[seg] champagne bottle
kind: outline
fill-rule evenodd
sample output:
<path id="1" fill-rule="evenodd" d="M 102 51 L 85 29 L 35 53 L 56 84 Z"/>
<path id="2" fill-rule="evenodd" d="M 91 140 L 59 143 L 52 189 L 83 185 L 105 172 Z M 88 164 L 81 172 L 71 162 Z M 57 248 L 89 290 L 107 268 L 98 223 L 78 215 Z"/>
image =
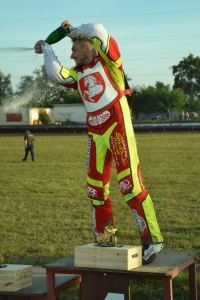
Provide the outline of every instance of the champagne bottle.
<path id="1" fill-rule="evenodd" d="M 58 42 L 62 39 L 67 35 L 67 33 L 61 26 L 59 27 L 55 30 L 47 37 L 45 41 L 49 44 L 50 44 L 50 45 Z"/>

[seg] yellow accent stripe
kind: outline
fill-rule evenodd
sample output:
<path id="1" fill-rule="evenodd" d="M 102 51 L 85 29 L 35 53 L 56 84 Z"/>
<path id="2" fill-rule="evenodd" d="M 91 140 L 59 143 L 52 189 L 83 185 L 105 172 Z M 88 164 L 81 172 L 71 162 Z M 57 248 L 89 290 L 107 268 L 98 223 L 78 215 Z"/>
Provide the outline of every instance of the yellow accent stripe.
<path id="1" fill-rule="evenodd" d="M 87 182 L 92 185 L 96 187 L 103 187 L 103 185 L 102 181 L 100 181 L 92 179 L 88 176 L 87 177 Z"/>
<path id="2" fill-rule="evenodd" d="M 106 55 L 108 53 L 110 46 L 110 35 L 108 35 L 107 44 L 106 51 Z"/>
<path id="3" fill-rule="evenodd" d="M 117 175 L 118 179 L 118 181 L 127 176 L 130 175 L 131 171 L 130 173 L 130 168 L 127 168 L 127 169 L 121 172 Z"/>
<path id="4" fill-rule="evenodd" d="M 154 208 L 150 195 L 147 195 L 147 197 L 142 203 L 142 205 L 145 215 L 148 225 L 149 229 L 151 233 L 152 241 L 155 243 L 164 241 L 160 231 L 159 225 L 158 225 L 155 213 Z"/>
<path id="5" fill-rule="evenodd" d="M 109 194 L 109 187 L 110 189 L 109 181 L 104 187 L 104 200 L 106 200 Z"/>
<path id="6" fill-rule="evenodd" d="M 71 81 L 69 81 L 69 83 L 73 83 L 77 81 L 78 77 L 77 79 L 77 73 L 74 71 L 73 70 L 62 67 L 60 73 L 60 75 L 65 79 L 69 79 L 70 77 Z"/>
<path id="7" fill-rule="evenodd" d="M 117 125 L 117 122 L 115 122 L 101 137 L 100 135 L 90 132 L 88 133 L 93 136 L 93 141 L 95 142 L 96 146 L 96 155 L 98 158 L 97 162 L 96 163 L 96 168 L 98 172 L 102 174 L 103 172 L 105 156 L 106 156 L 107 149 L 110 149 L 109 139 L 112 132 Z"/>
<path id="8" fill-rule="evenodd" d="M 97 206 L 104 205 L 104 201 L 102 201 L 91 199 L 92 203 L 93 204 Z"/>

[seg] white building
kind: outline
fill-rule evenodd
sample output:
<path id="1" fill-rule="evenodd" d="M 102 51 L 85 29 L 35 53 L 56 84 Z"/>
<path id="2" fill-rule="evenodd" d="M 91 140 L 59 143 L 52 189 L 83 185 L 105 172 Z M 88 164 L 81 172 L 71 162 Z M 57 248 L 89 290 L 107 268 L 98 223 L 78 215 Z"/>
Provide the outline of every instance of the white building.
<path id="1" fill-rule="evenodd" d="M 72 104 L 61 104 L 55 105 L 53 106 L 52 115 L 53 122 L 56 123 L 70 122 L 86 124 L 86 112 L 84 104 L 80 103 L 76 103 Z"/>
<path id="2" fill-rule="evenodd" d="M 32 108 L 16 107 L 16 108 L 0 106 L 0 125 L 33 125 L 40 124 L 39 121 L 39 113 L 41 110 L 41 108 Z M 52 110 L 48 108 L 42 108 L 42 110 L 45 110 L 51 117 L 52 111 Z"/>

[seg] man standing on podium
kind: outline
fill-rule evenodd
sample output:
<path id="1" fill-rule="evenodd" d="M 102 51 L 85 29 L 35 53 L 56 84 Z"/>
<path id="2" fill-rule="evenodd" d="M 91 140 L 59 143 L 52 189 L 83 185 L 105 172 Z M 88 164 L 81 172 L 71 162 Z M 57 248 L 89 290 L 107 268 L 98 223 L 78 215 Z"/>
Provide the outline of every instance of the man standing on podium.
<path id="1" fill-rule="evenodd" d="M 130 110 L 127 99 L 131 95 L 132 91 L 128 88 L 123 68 L 121 55 L 117 44 L 114 39 L 101 24 L 83 24 L 77 27 L 73 27 L 69 21 L 63 21 L 61 28 L 66 31 L 65 35 L 72 39 L 72 52 L 71 57 L 75 62 L 75 67 L 72 69 L 61 66 L 48 41 L 40 40 L 35 45 L 35 53 L 44 53 L 44 60 L 47 73 L 51 80 L 66 87 L 76 89 L 84 102 L 87 113 L 88 139 L 87 164 L 87 190 L 88 196 L 91 201 L 92 211 L 92 219 L 94 238 L 97 243 L 98 235 L 103 233 L 106 226 L 111 223 L 114 225 L 112 204 L 109 191 L 109 184 L 113 159 L 116 165 L 119 188 L 123 196 L 125 201 L 131 210 L 137 226 L 141 239 L 143 251 L 143 264 L 147 264 L 153 261 L 163 248 L 163 240 L 156 217 L 152 200 L 143 183 L 137 151 L 136 142 L 132 124 Z"/>

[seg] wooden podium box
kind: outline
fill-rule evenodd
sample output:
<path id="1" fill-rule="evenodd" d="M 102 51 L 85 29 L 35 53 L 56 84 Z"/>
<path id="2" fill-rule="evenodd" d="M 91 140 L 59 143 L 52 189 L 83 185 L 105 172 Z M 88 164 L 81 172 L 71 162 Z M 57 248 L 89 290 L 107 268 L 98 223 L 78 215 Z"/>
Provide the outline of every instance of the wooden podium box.
<path id="1" fill-rule="evenodd" d="M 75 246 L 74 264 L 76 267 L 97 268 L 109 269 L 128 270 L 142 266 L 142 246 L 127 245 L 123 245 L 123 247 L 101 247 L 94 243 L 90 243 L 92 244 L 88 244 L 81 246 Z"/>
<path id="2" fill-rule="evenodd" d="M 29 286 L 32 285 L 32 266 L 30 265 L 21 265 L 11 264 L 7 264 L 7 266 L 3 268 L 0 268 L 0 291 L 17 291 L 21 289 Z"/>

